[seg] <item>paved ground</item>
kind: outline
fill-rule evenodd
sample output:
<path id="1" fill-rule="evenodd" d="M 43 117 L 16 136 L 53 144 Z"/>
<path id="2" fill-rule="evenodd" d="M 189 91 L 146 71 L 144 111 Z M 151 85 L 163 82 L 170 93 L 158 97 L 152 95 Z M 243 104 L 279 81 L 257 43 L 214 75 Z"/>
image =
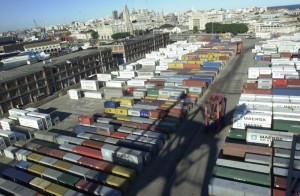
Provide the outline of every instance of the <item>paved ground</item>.
<path id="1" fill-rule="evenodd" d="M 194 108 L 185 121 L 176 133 L 172 135 L 158 157 L 154 159 L 150 166 L 148 166 L 133 184 L 131 190 L 127 195 L 140 195 L 144 196 L 163 195 L 176 195 L 180 196 L 185 195 L 208 195 L 208 185 L 214 163 L 219 151 L 222 147 L 230 126 L 234 108 L 238 101 L 243 85 L 247 78 L 247 71 L 248 67 L 253 65 L 254 61 L 251 50 L 254 46 L 255 40 L 245 40 L 244 45 L 245 53 L 241 56 L 234 57 L 234 58 L 219 75 L 205 95 L 200 101 L 199 106 Z M 208 94 L 217 93 L 215 92 L 224 93 L 227 99 L 226 118 L 226 126 L 218 135 L 208 134 L 204 134 L 203 129 L 203 118 L 201 106 L 203 101 Z"/>

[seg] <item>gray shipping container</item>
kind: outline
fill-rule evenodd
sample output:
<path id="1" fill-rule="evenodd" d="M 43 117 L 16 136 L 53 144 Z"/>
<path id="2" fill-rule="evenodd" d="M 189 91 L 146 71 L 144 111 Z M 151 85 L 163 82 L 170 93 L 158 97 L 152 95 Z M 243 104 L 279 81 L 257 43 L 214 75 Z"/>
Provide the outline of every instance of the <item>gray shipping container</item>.
<path id="1" fill-rule="evenodd" d="M 245 157 L 245 161 L 248 162 L 262 164 L 267 165 L 271 165 L 272 159 L 270 156 L 260 155 L 248 153 L 246 153 Z"/>
<path id="2" fill-rule="evenodd" d="M 34 143 L 28 143 L 24 145 L 25 148 L 32 151 L 37 151 L 37 149 L 41 147 L 41 145 Z"/>
<path id="3" fill-rule="evenodd" d="M 290 149 L 291 149 L 292 145 L 292 142 L 286 141 L 274 141 L 273 143 L 273 147 L 277 148 Z M 298 142 L 296 145 L 296 150 L 299 151 L 300 151 L 300 145 Z"/>
<path id="4" fill-rule="evenodd" d="M 100 185 L 98 185 L 96 189 L 92 192 L 96 195 L 105 196 L 120 196 L 123 194 L 120 191 L 112 188 Z"/>
<path id="5" fill-rule="evenodd" d="M 126 139 L 131 140 L 137 141 L 145 143 L 153 144 L 159 149 L 161 149 L 163 146 L 163 141 L 159 139 L 144 137 L 145 136 L 140 136 L 132 134 L 129 134 L 126 138 Z"/>
<path id="6" fill-rule="evenodd" d="M 66 196 L 76 196 L 74 195 L 79 196 L 84 196 L 86 195 L 73 190 L 69 190 L 63 195 Z"/>
<path id="7" fill-rule="evenodd" d="M 34 137 L 34 132 L 37 131 L 37 130 L 33 128 L 27 127 L 17 125 L 13 127 L 12 126 L 12 131 L 22 133 L 26 135 L 27 139 L 35 138 Z"/>
<path id="8" fill-rule="evenodd" d="M 143 153 L 140 151 L 134 150 L 127 148 L 105 144 L 102 148 L 101 150 L 104 160 L 110 161 L 121 165 L 128 166 L 135 169 L 140 172 L 142 171 L 144 163 L 143 162 Z"/>
<path id="9" fill-rule="evenodd" d="M 290 150 L 284 149 L 275 148 L 274 151 L 274 156 L 279 157 L 286 158 L 290 158 L 291 152 Z"/>
<path id="10" fill-rule="evenodd" d="M 113 138 L 109 137 L 108 137 L 103 141 L 106 143 L 112 144 L 116 145 L 120 139 Z"/>
<path id="11" fill-rule="evenodd" d="M 85 139 L 90 139 L 92 135 L 93 136 L 95 134 L 85 133 L 79 133 L 77 136 L 77 137 Z"/>
<path id="12" fill-rule="evenodd" d="M 91 170 L 89 169 L 81 166 L 75 165 L 73 165 L 69 170 L 69 172 L 83 177 L 85 178 L 85 175 Z"/>
<path id="13" fill-rule="evenodd" d="M 35 138 L 38 139 L 46 141 L 55 143 L 57 142 L 56 139 L 59 135 L 58 133 L 47 132 L 43 131 L 36 131 L 34 134 Z"/>
<path id="14" fill-rule="evenodd" d="M 51 157 L 45 156 L 40 160 L 40 163 L 45 165 L 52 166 L 59 160 Z"/>
<path id="15" fill-rule="evenodd" d="M 109 124 L 101 123 L 100 123 L 96 122 L 98 123 L 94 123 L 90 126 L 93 127 L 97 128 L 96 129 L 96 132 L 101 132 L 110 134 L 114 132 L 114 126 Z"/>
<path id="16" fill-rule="evenodd" d="M 285 168 L 273 167 L 273 175 L 275 175 L 287 177 L 288 175 L 288 169 Z M 299 171 L 293 170 L 292 169 L 291 176 L 294 177 L 298 177 L 300 173 Z"/>
<path id="17" fill-rule="evenodd" d="M 96 119 L 96 122 L 102 123 L 109 124 L 113 119 L 101 117 L 100 117 Z"/>
<path id="18" fill-rule="evenodd" d="M 270 188 L 252 185 L 240 182 L 232 181 L 213 177 L 210 181 L 208 190 L 208 194 L 211 195 L 221 196 L 225 195 L 232 196 L 264 196 L 271 195 L 271 191 Z"/>
<path id="19" fill-rule="evenodd" d="M 63 156 L 63 160 L 67 160 L 74 163 L 77 163 L 78 160 L 82 158 L 82 156 L 72 153 L 68 153 Z"/>
<path id="20" fill-rule="evenodd" d="M 37 194 L 37 192 L 24 186 L 18 184 L 14 182 L 8 180 L 1 184 L 0 185 L 0 189 L 4 190 L 10 193 L 11 193 L 16 196 L 33 196 Z"/>
<path id="21" fill-rule="evenodd" d="M 42 173 L 42 177 L 46 177 L 53 180 L 57 181 L 58 177 L 60 177 L 63 173 L 59 171 L 49 168 L 48 168 Z"/>
<path id="22" fill-rule="evenodd" d="M 257 172 L 261 173 L 265 173 L 269 174 L 270 172 L 270 167 L 268 166 L 256 164 L 244 162 L 229 160 L 218 158 L 216 162 L 216 165 L 228 167 L 233 168 L 245 170 Z"/>
<path id="23" fill-rule="evenodd" d="M 76 146 L 71 144 L 62 144 L 59 146 L 59 150 L 60 149 L 67 151 L 72 152 L 73 150 Z"/>
<path id="24" fill-rule="evenodd" d="M 73 137 L 62 135 L 61 135 L 57 137 L 56 140 L 58 144 L 64 144 L 68 143 L 73 144 L 81 145 L 84 140 L 85 139 L 81 139 L 79 138 Z"/>

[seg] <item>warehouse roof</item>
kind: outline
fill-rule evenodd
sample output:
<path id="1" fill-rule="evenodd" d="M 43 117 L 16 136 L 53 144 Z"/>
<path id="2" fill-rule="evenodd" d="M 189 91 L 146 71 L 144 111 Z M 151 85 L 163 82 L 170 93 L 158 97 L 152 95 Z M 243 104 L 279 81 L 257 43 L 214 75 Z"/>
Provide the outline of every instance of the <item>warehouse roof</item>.
<path id="1" fill-rule="evenodd" d="M 39 47 L 58 44 L 61 42 L 57 41 L 48 41 L 46 42 L 41 42 L 37 43 L 29 44 L 24 45 L 24 47 L 25 49 Z"/>
<path id="2" fill-rule="evenodd" d="M 19 67 L 4 71 L 0 72 L 0 83 L 28 75 L 43 70 L 43 67 L 46 66 L 51 66 L 66 62 L 66 60 L 74 59 L 74 58 L 78 57 L 82 57 L 93 54 L 99 53 L 99 50 L 97 49 L 91 49 L 87 50 L 84 50 L 73 53 L 72 53 L 54 58 L 52 58 L 52 63 L 46 64 L 46 65 L 41 62 L 36 63 L 28 65 L 24 65 Z M 103 51 L 108 50 L 106 49 L 100 49 Z"/>

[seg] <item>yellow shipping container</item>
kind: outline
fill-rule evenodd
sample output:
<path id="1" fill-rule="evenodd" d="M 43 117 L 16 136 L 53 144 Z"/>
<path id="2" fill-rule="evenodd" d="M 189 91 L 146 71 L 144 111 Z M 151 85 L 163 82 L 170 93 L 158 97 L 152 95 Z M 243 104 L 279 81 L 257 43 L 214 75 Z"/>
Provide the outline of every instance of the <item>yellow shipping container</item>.
<path id="1" fill-rule="evenodd" d="M 168 68 L 173 69 L 183 69 L 183 63 L 168 63 Z"/>
<path id="2" fill-rule="evenodd" d="M 188 96 L 197 97 L 199 100 L 200 98 L 202 96 L 196 93 L 189 93 L 187 94 Z"/>
<path id="3" fill-rule="evenodd" d="M 134 100 L 132 99 L 124 98 L 120 98 L 119 101 L 120 101 L 120 105 L 128 106 L 132 106 L 134 104 Z"/>
<path id="4" fill-rule="evenodd" d="M 188 56 L 183 56 L 182 55 L 181 60 L 188 60 Z"/>
<path id="5" fill-rule="evenodd" d="M 40 165 L 34 164 L 32 164 L 28 169 L 28 171 L 38 175 L 41 176 L 43 172 L 48 168 Z"/>
<path id="6" fill-rule="evenodd" d="M 157 100 L 156 99 L 158 98 L 150 96 L 146 96 L 145 99 Z"/>
<path id="7" fill-rule="evenodd" d="M 128 191 L 129 189 L 130 184 L 129 181 L 123 178 L 111 175 L 108 175 L 106 179 L 105 178 L 105 183 L 108 185 L 112 186 L 124 192 Z"/>
<path id="8" fill-rule="evenodd" d="M 114 114 L 121 115 L 127 116 L 128 114 L 128 108 L 123 107 L 120 107 L 116 108 L 116 113 Z"/>
<path id="9" fill-rule="evenodd" d="M 121 166 L 117 165 L 115 165 L 112 169 L 112 173 L 117 175 L 122 176 L 127 178 L 131 181 L 132 181 L 136 178 L 136 174 L 135 170 Z"/>
<path id="10" fill-rule="evenodd" d="M 51 194 L 55 196 L 62 196 L 70 190 L 70 189 L 64 187 L 54 183 L 52 183 L 46 188 L 46 192 Z"/>
<path id="11" fill-rule="evenodd" d="M 45 191 L 45 190 L 51 183 L 51 182 L 38 177 L 36 177 L 32 180 L 31 180 L 29 184 L 35 187 L 44 191 Z"/>
<path id="12" fill-rule="evenodd" d="M 69 171 L 69 170 L 74 164 L 69 163 L 64 161 L 59 160 L 53 164 L 53 167 L 64 171 Z"/>
<path id="13" fill-rule="evenodd" d="M 168 99 L 170 98 L 170 95 L 159 95 L 159 98 Z"/>
<path id="14" fill-rule="evenodd" d="M 105 113 L 114 114 L 116 113 L 116 109 L 114 108 L 105 108 L 104 111 Z"/>
<path id="15" fill-rule="evenodd" d="M 36 153 L 32 153 L 27 156 L 27 160 L 33 161 L 34 162 L 39 163 L 39 161 L 45 156 Z"/>
<path id="16" fill-rule="evenodd" d="M 176 104 L 176 102 L 174 101 L 167 101 L 163 104 L 166 105 L 171 106 Z"/>

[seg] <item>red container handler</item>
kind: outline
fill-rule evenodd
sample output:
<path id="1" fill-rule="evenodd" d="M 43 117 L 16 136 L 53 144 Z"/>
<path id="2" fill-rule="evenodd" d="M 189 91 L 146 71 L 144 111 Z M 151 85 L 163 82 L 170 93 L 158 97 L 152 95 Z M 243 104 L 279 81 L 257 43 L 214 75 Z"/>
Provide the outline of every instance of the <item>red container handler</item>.
<path id="1" fill-rule="evenodd" d="M 81 124 L 86 125 L 90 125 L 95 122 L 94 121 L 93 117 L 87 116 L 79 116 L 78 119 L 78 123 Z"/>
<path id="2" fill-rule="evenodd" d="M 94 168 L 94 167 L 98 160 L 96 159 L 91 158 L 87 157 L 83 157 L 77 161 L 78 164 L 93 168 Z"/>
<path id="3" fill-rule="evenodd" d="M 103 157 L 101 151 L 99 150 L 94 149 L 81 146 L 75 146 L 73 150 L 74 153 L 75 151 L 75 153 L 89 157 L 95 158 L 98 159 L 103 159 Z"/>
<path id="4" fill-rule="evenodd" d="M 272 82 L 272 86 L 275 87 L 287 87 L 288 83 L 287 79 L 273 79 Z"/>
<path id="5" fill-rule="evenodd" d="M 81 145 L 84 146 L 93 148 L 98 149 L 100 150 L 105 144 L 101 142 L 90 140 L 86 139 L 88 140 L 84 140 Z"/>
<path id="6" fill-rule="evenodd" d="M 62 158 L 69 152 L 67 152 L 60 150 L 54 149 L 49 153 L 49 155 L 60 159 L 64 159 Z"/>

